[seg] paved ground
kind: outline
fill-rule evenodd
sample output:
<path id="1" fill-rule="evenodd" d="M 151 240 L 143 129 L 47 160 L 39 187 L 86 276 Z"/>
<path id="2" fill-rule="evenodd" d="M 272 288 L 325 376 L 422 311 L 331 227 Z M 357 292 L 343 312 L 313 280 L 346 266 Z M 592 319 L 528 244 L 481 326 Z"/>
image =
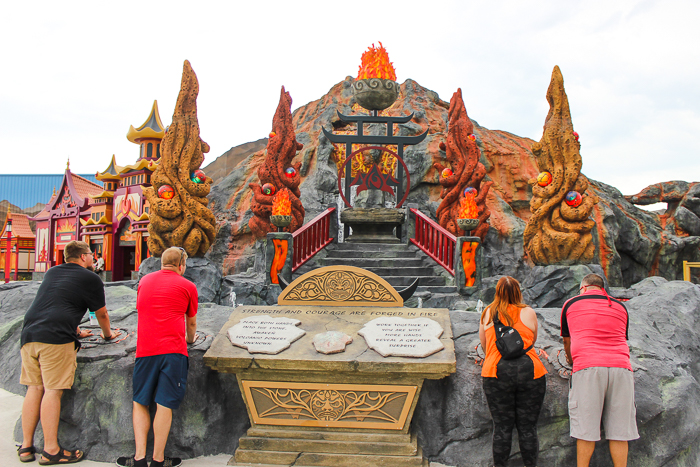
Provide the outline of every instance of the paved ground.
<path id="1" fill-rule="evenodd" d="M 11 393 L 0 389 L 0 466 L 38 466 L 38 462 L 28 463 L 24 463 L 20 462 L 17 456 L 17 451 L 16 444 L 13 440 L 13 432 L 16 423 L 21 414 L 21 409 L 23 397 Z M 183 461 L 183 467 L 209 467 L 226 466 L 231 457 L 231 454 L 220 454 L 222 455 L 202 457 Z M 87 460 L 76 464 L 83 467 L 97 467 L 112 466 L 116 464 L 112 463 L 96 462 Z M 431 467 L 447 467 L 436 463 L 431 463 Z"/>

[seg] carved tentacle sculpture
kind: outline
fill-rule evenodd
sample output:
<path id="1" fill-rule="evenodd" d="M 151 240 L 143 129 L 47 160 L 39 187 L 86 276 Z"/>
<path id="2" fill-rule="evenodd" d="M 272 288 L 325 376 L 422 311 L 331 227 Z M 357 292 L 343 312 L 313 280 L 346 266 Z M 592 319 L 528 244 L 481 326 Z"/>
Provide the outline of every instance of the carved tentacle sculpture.
<path id="1" fill-rule="evenodd" d="M 531 215 L 524 232 L 524 245 L 532 261 L 537 265 L 586 263 L 594 259 L 595 249 L 591 232 L 596 222 L 589 218 L 598 199 L 595 195 L 587 193 L 588 179 L 580 173 L 582 165 L 578 135 L 574 132 L 568 100 L 559 66 L 555 66 L 547 93 L 550 110 L 545 123 L 542 139 L 533 145 L 532 150 L 536 158 L 541 175 L 546 171 L 543 184 L 534 179 L 528 181 L 533 187 L 533 196 L 530 202 Z"/>
<path id="2" fill-rule="evenodd" d="M 287 229 L 292 233 L 304 224 L 305 210 L 300 200 L 300 172 L 301 162 L 291 163 L 297 152 L 303 148 L 302 144 L 297 142 L 292 118 L 291 109 L 292 100 L 288 92 L 282 87 L 280 100 L 273 121 L 273 131 L 270 136 L 266 150 L 266 157 L 257 172 L 260 183 L 250 183 L 249 186 L 253 193 L 251 208 L 253 215 L 248 224 L 253 234 L 257 238 L 264 237 L 267 233 L 277 231 L 276 227 L 271 224 L 269 218 L 272 212 L 273 193 L 284 188 L 289 189 L 292 212 L 292 222 Z M 275 190 L 268 194 L 264 192 L 263 188 L 267 184 L 271 184 Z"/>
<path id="3" fill-rule="evenodd" d="M 460 198 L 464 196 L 464 190 L 468 187 L 474 188 L 477 192 L 475 199 L 477 205 L 479 225 L 472 231 L 472 235 L 480 237 L 483 241 L 489 227 L 487 221 L 491 213 L 485 203 L 486 196 L 493 182 L 489 181 L 481 184 L 486 172 L 484 165 L 479 162 L 480 152 L 476 141 L 470 138 L 474 129 L 473 124 L 469 118 L 462 97 L 461 88 L 451 98 L 448 114 L 449 122 L 447 140 L 447 145 L 441 144 L 441 149 L 445 149 L 447 159 L 451 166 L 452 174 L 448 176 L 443 176 L 443 171 L 446 167 L 440 163 L 433 164 L 439 173 L 439 182 L 443 188 L 441 195 L 442 201 L 436 212 L 439 224 L 448 231 L 457 236 L 462 236 L 466 234 L 457 224 L 458 212 L 460 205 Z"/>
<path id="4" fill-rule="evenodd" d="M 209 148 L 208 144 L 201 140 L 197 114 L 196 100 L 199 89 L 197 78 L 189 62 L 185 60 L 181 85 L 172 121 L 161 144 L 162 155 L 151 179 L 152 187 L 144 188 L 144 195 L 151 205 L 148 246 L 151 254 L 159 257 L 166 248 L 173 246 L 184 247 L 189 256 L 203 256 L 208 250 L 214 239 L 216 232 L 216 223 L 214 215 L 208 208 L 208 201 L 206 197 L 210 191 L 213 180 L 208 176 L 198 184 L 192 180 L 192 173 L 200 167 Z M 168 185 L 174 189 L 174 196 L 169 199 L 159 198 L 158 191 L 163 185 Z"/>

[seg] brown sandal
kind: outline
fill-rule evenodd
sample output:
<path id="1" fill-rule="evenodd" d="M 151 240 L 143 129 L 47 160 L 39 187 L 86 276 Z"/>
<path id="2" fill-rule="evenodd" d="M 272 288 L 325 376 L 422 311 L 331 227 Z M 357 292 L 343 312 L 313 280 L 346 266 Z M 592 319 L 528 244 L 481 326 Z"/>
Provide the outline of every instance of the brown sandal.
<path id="1" fill-rule="evenodd" d="M 32 462 L 36 460 L 35 456 L 36 450 L 34 446 L 26 447 L 28 448 L 23 448 L 20 444 L 18 447 L 18 457 L 21 462 Z M 24 456 L 22 454 L 30 454 Z"/>
<path id="2" fill-rule="evenodd" d="M 39 465 L 50 465 L 69 464 L 78 462 L 82 460 L 85 453 L 79 450 L 70 451 L 62 449 L 59 445 L 59 450 L 57 454 L 51 455 L 44 451 L 42 453 L 43 458 L 39 460 Z M 71 455 L 65 455 L 63 451 L 68 451 Z"/>

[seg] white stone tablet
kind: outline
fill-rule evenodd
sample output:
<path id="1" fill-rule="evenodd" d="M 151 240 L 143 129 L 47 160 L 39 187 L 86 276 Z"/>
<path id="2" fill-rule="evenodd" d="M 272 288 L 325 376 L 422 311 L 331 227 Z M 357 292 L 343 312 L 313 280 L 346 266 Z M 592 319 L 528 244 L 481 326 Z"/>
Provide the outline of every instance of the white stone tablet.
<path id="1" fill-rule="evenodd" d="M 273 318 L 267 315 L 259 315 L 245 318 L 230 328 L 227 333 L 230 340 L 233 345 L 247 349 L 249 353 L 277 354 L 289 348 L 292 343 L 302 337 L 306 332 L 298 327 L 302 322 L 298 320 L 284 317 Z"/>
<path id="2" fill-rule="evenodd" d="M 443 332 L 443 328 L 434 320 L 427 318 L 406 319 L 398 317 L 381 317 L 370 321 L 358 332 L 365 340 L 368 346 L 384 357 L 394 356 L 411 357 L 416 357 L 420 358 L 429 356 L 443 349 L 444 345 L 439 339 Z"/>

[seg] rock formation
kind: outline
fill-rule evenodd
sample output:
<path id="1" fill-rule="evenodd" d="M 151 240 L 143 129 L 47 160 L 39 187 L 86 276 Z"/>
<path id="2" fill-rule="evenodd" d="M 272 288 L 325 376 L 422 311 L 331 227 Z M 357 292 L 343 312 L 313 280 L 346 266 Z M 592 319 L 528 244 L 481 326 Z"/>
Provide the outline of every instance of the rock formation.
<path id="1" fill-rule="evenodd" d="M 197 114 L 196 100 L 199 89 L 197 78 L 189 62 L 185 60 L 181 85 L 172 121 L 161 144 L 162 155 L 159 164 L 151 178 L 152 187 L 144 189 L 144 194 L 150 205 L 150 215 L 148 248 L 152 255 L 159 257 L 166 248 L 173 246 L 184 247 L 189 256 L 203 256 L 209 249 L 216 235 L 216 221 L 213 214 L 209 209 L 207 196 L 210 192 L 212 179 L 208 177 L 198 178 L 193 176 L 194 171 L 199 169 L 204 159 L 203 153 L 209 152 L 209 145 L 201 140 Z"/>
<path id="2" fill-rule="evenodd" d="M 533 194 L 530 204 L 531 215 L 524 232 L 524 245 L 531 259 L 537 265 L 588 263 L 594 259 L 595 247 L 591 233 L 596 221 L 589 219 L 594 205 L 598 202 L 598 197 L 587 193 L 589 183 L 587 178 L 580 173 L 582 165 L 578 136 L 574 131 L 567 96 L 565 92 L 562 74 L 557 65 L 553 71 L 550 85 L 547 94 L 550 110 L 545 123 L 542 139 L 532 147 L 541 174 L 546 172 L 545 176 L 528 181 L 532 186 Z"/>
<path id="3" fill-rule="evenodd" d="M 282 87 L 279 104 L 273 119 L 273 129 L 267 144 L 265 161 L 259 166 L 257 172 L 259 183 L 249 183 L 248 185 L 254 196 L 249 206 L 254 216 L 247 222 L 255 238 L 265 237 L 266 233 L 278 231 L 270 222 L 274 194 L 280 190 L 287 188 L 290 194 L 290 199 L 292 210 L 292 221 L 288 231 L 293 232 L 303 225 L 305 212 L 304 208 L 300 199 L 301 193 L 299 187 L 301 180 L 299 170 L 301 166 L 301 162 L 292 163 L 292 160 L 304 145 L 297 142 L 291 111 L 292 100 L 288 92 Z"/>
<path id="4" fill-rule="evenodd" d="M 445 150 L 447 159 L 451 168 L 447 168 L 441 163 L 437 162 L 433 165 L 439 174 L 439 182 L 443 189 L 441 195 L 442 201 L 436 212 L 439 224 L 448 231 L 457 236 L 462 236 L 466 233 L 457 226 L 458 210 L 466 188 L 470 187 L 476 190 L 475 200 L 478 210 L 479 225 L 470 234 L 480 237 L 483 241 L 489 227 L 486 223 L 491 214 L 485 203 L 486 197 L 493 182 L 489 181 L 481 184 L 486 174 L 485 166 L 479 161 L 481 155 L 474 133 L 474 126 L 468 116 L 462 97 L 462 92 L 460 88 L 451 98 L 448 114 L 449 119 L 447 141 L 446 145 L 441 144 L 440 148 Z"/>

